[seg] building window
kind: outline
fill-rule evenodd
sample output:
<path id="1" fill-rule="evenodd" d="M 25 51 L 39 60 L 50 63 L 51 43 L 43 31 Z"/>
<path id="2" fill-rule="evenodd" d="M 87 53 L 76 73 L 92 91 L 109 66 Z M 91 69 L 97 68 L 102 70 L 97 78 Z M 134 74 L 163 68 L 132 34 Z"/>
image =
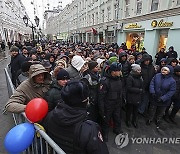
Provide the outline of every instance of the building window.
<path id="1" fill-rule="evenodd" d="M 125 5 L 126 3 L 125 10 L 125 17 L 131 16 L 130 15 L 130 11 L 129 13 L 130 9 L 130 0 L 125 0 Z"/>
<path id="2" fill-rule="evenodd" d="M 137 13 L 135 14 L 141 14 L 142 12 L 142 0 L 137 0 Z"/>
<path id="3" fill-rule="evenodd" d="M 155 11 L 158 10 L 159 2 L 159 0 L 152 0 L 151 9 L 151 11 Z"/>
<path id="4" fill-rule="evenodd" d="M 177 5 L 180 5 L 180 0 L 177 0 Z"/>
<path id="5" fill-rule="evenodd" d="M 94 16 L 94 14 L 92 14 L 92 24 L 93 26 L 95 22 L 93 21 L 95 21 Z"/>
<path id="6" fill-rule="evenodd" d="M 98 24 L 98 12 L 96 12 L 96 19 L 95 24 Z"/>
<path id="7" fill-rule="evenodd" d="M 111 12 L 111 8 L 109 6 L 107 9 L 107 21 L 110 21 Z"/>
<path id="8" fill-rule="evenodd" d="M 118 19 L 118 12 L 119 14 L 118 10 L 119 12 L 118 8 L 118 4 L 117 4 L 115 5 L 114 6 L 114 18 L 117 19 Z"/>
<path id="9" fill-rule="evenodd" d="M 102 10 L 102 23 L 104 23 L 104 10 Z"/>

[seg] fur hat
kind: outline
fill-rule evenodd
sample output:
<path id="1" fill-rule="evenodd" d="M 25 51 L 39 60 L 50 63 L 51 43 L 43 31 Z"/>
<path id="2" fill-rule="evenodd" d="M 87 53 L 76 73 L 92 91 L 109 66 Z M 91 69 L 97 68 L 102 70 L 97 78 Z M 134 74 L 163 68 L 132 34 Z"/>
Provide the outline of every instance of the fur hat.
<path id="1" fill-rule="evenodd" d="M 86 105 L 87 100 L 88 102 L 89 92 L 88 86 L 85 82 L 81 81 L 69 81 L 63 88 L 61 92 L 61 96 L 64 102 L 68 105 L 72 107 L 85 107 Z"/>
<path id="2" fill-rule="evenodd" d="M 77 69 L 79 71 L 80 71 L 82 67 L 85 63 L 85 62 L 81 56 L 75 55 L 72 59 L 71 63 L 73 67 Z"/>
<path id="3" fill-rule="evenodd" d="M 95 68 L 98 64 L 96 61 L 89 61 L 88 64 L 89 69 L 91 70 Z"/>

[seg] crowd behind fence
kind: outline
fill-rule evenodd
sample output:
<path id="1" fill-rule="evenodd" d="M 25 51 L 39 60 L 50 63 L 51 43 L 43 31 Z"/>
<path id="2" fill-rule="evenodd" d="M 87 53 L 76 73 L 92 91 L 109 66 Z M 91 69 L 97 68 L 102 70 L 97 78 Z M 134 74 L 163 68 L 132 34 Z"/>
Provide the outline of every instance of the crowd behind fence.
<path id="1" fill-rule="evenodd" d="M 35 133 L 33 142 L 30 147 L 23 152 L 23 154 L 47 154 L 65 154 L 65 152 L 50 138 L 39 124 L 35 123 L 34 126 L 34 127 L 36 131 L 36 135 Z M 14 91 L 14 87 L 12 83 L 10 75 L 10 71 L 9 71 L 8 67 L 4 69 L 5 73 L 7 86 L 9 98 L 13 93 Z M 13 113 L 12 115 L 15 123 L 15 125 L 17 125 L 21 123 L 26 122 L 28 121 L 25 114 L 26 113 L 16 114 Z"/>

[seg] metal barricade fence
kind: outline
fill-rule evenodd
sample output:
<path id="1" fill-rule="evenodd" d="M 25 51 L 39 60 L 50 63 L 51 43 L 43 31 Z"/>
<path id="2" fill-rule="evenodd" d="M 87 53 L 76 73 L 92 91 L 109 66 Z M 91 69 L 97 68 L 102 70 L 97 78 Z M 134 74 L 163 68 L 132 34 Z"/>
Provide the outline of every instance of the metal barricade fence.
<path id="1" fill-rule="evenodd" d="M 36 123 L 35 122 L 34 127 L 36 131 L 36 134 L 34 136 L 33 142 L 30 147 L 23 152 L 23 154 L 57 154 L 65 154 L 65 152 L 49 137 L 44 130 L 41 125 L 40 125 Z M 10 77 L 10 73 L 8 68 L 4 68 L 6 79 L 8 91 L 9 97 L 13 94 L 14 90 L 14 86 L 13 85 Z M 16 125 L 21 123 L 26 122 L 28 121 L 26 117 L 25 113 L 17 114 L 12 113 L 15 124 Z"/>

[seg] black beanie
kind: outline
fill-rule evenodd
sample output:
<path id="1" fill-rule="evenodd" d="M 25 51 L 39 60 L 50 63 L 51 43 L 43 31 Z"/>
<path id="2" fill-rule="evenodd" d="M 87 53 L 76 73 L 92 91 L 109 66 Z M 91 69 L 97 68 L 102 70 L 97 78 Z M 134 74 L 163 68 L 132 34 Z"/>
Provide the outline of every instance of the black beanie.
<path id="1" fill-rule="evenodd" d="M 180 72 L 180 66 L 178 65 L 174 67 L 174 72 Z"/>
<path id="2" fill-rule="evenodd" d="M 89 63 L 88 61 L 88 66 L 91 71 L 93 69 L 99 64 L 95 61 L 90 61 Z"/>
<path id="3" fill-rule="evenodd" d="M 58 73 L 56 79 L 59 80 L 69 80 L 70 78 L 69 74 L 65 69 L 61 69 Z"/>

